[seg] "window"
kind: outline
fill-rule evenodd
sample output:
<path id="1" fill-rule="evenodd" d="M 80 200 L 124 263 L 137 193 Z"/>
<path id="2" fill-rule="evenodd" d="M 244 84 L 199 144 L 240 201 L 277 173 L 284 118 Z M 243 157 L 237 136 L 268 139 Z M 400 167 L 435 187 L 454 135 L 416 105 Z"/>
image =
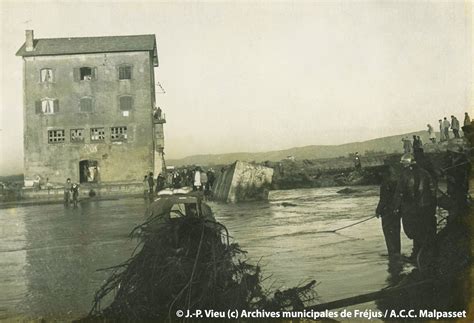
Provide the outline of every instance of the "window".
<path id="1" fill-rule="evenodd" d="M 111 139 L 115 141 L 126 140 L 127 138 L 127 127 L 112 127 L 111 130 Z"/>
<path id="2" fill-rule="evenodd" d="M 36 114 L 54 114 L 59 112 L 59 100 L 55 99 L 46 98 L 35 102 L 35 110 Z"/>
<path id="3" fill-rule="evenodd" d="M 84 129 L 71 129 L 70 134 L 71 142 L 77 143 L 81 143 L 84 142 Z"/>
<path id="4" fill-rule="evenodd" d="M 132 77 L 132 67 L 130 66 L 120 66 L 119 69 L 119 80 L 130 80 Z"/>
<path id="5" fill-rule="evenodd" d="M 65 130 L 49 130 L 48 133 L 48 142 L 51 143 L 58 143 L 65 142 Z"/>
<path id="6" fill-rule="evenodd" d="M 91 128 L 91 141 L 104 141 L 105 139 L 105 129 L 103 128 Z"/>
<path id="7" fill-rule="evenodd" d="M 95 67 L 82 67 L 78 68 L 74 68 L 73 72 L 73 76 L 75 81 L 85 81 L 96 80 L 97 78 L 97 68 Z"/>
<path id="8" fill-rule="evenodd" d="M 40 82 L 45 83 L 49 82 L 53 82 L 53 72 L 51 68 L 45 68 L 40 70 Z"/>
<path id="9" fill-rule="evenodd" d="M 92 103 L 93 105 L 92 98 L 87 97 L 85 98 L 81 98 L 80 101 L 80 111 L 83 112 L 92 112 L 93 110 Z"/>
<path id="10" fill-rule="evenodd" d="M 120 110 L 123 111 L 127 111 L 132 110 L 133 105 L 133 101 L 132 96 L 121 96 L 119 99 Z"/>
<path id="11" fill-rule="evenodd" d="M 80 68 L 80 80 L 92 80 L 92 69 L 89 67 L 84 67 Z"/>

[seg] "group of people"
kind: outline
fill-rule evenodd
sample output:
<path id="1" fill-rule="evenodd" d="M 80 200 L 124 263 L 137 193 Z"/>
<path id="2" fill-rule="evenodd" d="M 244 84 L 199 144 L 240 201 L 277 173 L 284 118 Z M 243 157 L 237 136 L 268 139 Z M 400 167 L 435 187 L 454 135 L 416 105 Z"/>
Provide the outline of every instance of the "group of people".
<path id="1" fill-rule="evenodd" d="M 459 120 L 453 115 L 451 115 L 451 122 L 445 116 L 443 119 L 439 119 L 440 142 L 446 141 L 450 139 L 450 129 L 452 130 L 454 138 L 460 138 L 460 130 L 461 128 Z M 436 143 L 436 135 L 433 127 L 431 124 L 427 124 L 428 130 L 429 138 L 432 143 Z M 471 124 L 471 119 L 468 113 L 465 112 L 463 125 L 466 126 Z"/>
<path id="2" fill-rule="evenodd" d="M 67 178 L 66 182 L 64 186 L 64 204 L 67 208 L 72 203 L 75 208 L 76 208 L 78 203 L 79 189 L 79 184 L 75 183 L 72 183 L 70 178 Z"/>
<path id="3" fill-rule="evenodd" d="M 216 178 L 215 174 L 212 168 L 206 171 L 199 167 L 187 169 L 187 168 L 173 170 L 166 173 L 166 178 L 161 172 L 155 180 L 152 172 L 144 176 L 143 182 L 144 188 L 144 197 L 146 198 L 154 196 L 154 192 L 158 192 L 166 188 L 172 188 L 177 189 L 183 187 L 192 187 L 194 191 L 203 191 L 205 196 L 209 196 L 210 194 Z"/>
<path id="4" fill-rule="evenodd" d="M 446 141 L 450 139 L 450 129 L 452 130 L 454 138 L 460 138 L 460 123 L 458 119 L 453 115 L 451 117 L 451 122 L 447 120 L 447 116 L 439 120 L 440 142 Z M 418 153 L 423 152 L 423 144 L 420 136 L 413 135 L 413 140 L 410 140 L 407 136 L 402 139 L 404 153 L 412 153 L 416 156 Z M 433 144 L 437 142 L 437 137 L 433 127 L 431 124 L 427 124 L 427 128 L 429 139 Z M 468 113 L 466 111 L 464 121 L 464 126 L 471 125 L 471 119 Z"/>
<path id="5" fill-rule="evenodd" d="M 404 137 L 402 140 L 403 145 L 404 153 L 412 153 L 417 154 L 421 152 L 423 152 L 423 143 L 420 137 L 421 136 L 413 135 L 413 140 L 411 140 L 407 137 Z"/>
<path id="6" fill-rule="evenodd" d="M 400 256 L 401 245 L 400 241 L 401 223 L 407 237 L 413 240 L 413 248 L 411 257 L 414 261 L 423 249 L 433 249 L 437 230 L 436 211 L 438 206 L 448 210 L 448 224 L 450 219 L 467 214 L 468 206 L 468 182 L 470 170 L 470 165 L 466 152 L 460 144 L 450 143 L 448 149 L 449 163 L 444 167 L 436 170 L 422 151 L 416 155 L 411 152 L 405 152 L 400 161 L 402 168 L 400 172 L 392 165 L 385 165 L 382 183 L 380 190 L 380 199 L 376 211 L 376 215 L 381 218 L 383 231 L 389 256 L 394 257 Z M 445 176 L 447 181 L 447 193 L 442 192 L 438 187 L 438 181 L 441 176 Z M 438 199 L 438 191 L 446 197 L 449 203 L 441 203 Z"/>

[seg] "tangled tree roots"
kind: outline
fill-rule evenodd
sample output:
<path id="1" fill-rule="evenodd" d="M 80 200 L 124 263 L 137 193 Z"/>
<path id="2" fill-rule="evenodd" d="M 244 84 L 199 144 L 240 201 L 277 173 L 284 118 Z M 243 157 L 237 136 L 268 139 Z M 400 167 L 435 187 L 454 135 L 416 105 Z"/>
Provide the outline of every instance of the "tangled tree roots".
<path id="1" fill-rule="evenodd" d="M 132 235 L 138 234 L 143 247 L 124 263 L 112 268 L 112 274 L 96 293 L 92 310 L 86 320 L 131 320 L 135 321 L 176 319 L 175 314 L 176 310 L 211 309 L 215 310 L 244 309 L 286 310 L 303 308 L 305 303 L 313 300 L 315 295 L 313 290 L 315 280 L 306 285 L 272 293 L 261 286 L 262 278 L 260 267 L 249 264 L 244 260 L 244 253 L 237 244 L 230 244 L 227 229 L 219 223 L 196 217 L 184 216 L 156 225 L 156 216 L 133 230 Z M 116 292 L 112 303 L 101 310 L 101 301 L 112 291 Z"/>

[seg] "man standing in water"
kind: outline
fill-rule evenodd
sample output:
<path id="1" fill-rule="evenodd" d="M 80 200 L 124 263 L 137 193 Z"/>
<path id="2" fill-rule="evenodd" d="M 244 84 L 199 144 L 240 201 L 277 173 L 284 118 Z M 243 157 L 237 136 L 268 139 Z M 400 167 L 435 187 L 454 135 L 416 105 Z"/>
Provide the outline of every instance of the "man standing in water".
<path id="1" fill-rule="evenodd" d="M 413 239 L 413 249 L 411 258 L 415 259 L 422 248 L 432 243 L 436 235 L 436 218 L 435 216 L 437 203 L 436 200 L 436 186 L 432 178 L 428 172 L 417 165 L 412 154 L 404 154 L 400 162 L 403 167 L 402 173 L 398 181 L 394 196 L 393 207 L 394 212 L 400 212 L 404 230 L 409 239 Z"/>
<path id="2" fill-rule="evenodd" d="M 392 208 L 393 200 L 397 184 L 397 178 L 393 166 L 389 165 L 384 165 L 384 168 L 382 172 L 382 183 L 380 189 L 380 199 L 376 211 L 376 216 L 381 219 L 382 228 L 386 244 L 389 257 L 392 259 L 400 256 L 401 246 L 400 238 L 401 224 L 400 212 L 395 212 Z"/>

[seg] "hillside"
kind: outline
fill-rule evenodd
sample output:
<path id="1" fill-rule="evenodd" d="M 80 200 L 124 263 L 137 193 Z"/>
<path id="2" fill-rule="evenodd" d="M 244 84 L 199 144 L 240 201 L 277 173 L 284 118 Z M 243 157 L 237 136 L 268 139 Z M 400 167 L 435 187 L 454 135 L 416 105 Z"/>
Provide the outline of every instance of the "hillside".
<path id="1" fill-rule="evenodd" d="M 178 166 L 187 165 L 219 165 L 232 163 L 236 160 L 261 162 L 266 161 L 278 161 L 284 159 L 288 156 L 294 156 L 297 160 L 306 159 L 313 159 L 332 158 L 346 156 L 350 153 L 358 152 L 362 154 L 367 151 L 384 151 L 388 153 L 398 152 L 402 152 L 402 144 L 401 139 L 407 135 L 411 139 L 413 135 L 419 135 L 425 144 L 428 140 L 428 135 L 426 131 L 419 131 L 410 133 L 374 139 L 361 142 L 356 142 L 338 145 L 313 145 L 282 150 L 266 152 L 251 153 L 247 152 L 220 154 L 211 154 L 190 156 L 180 159 L 171 159 L 167 161 L 168 165 Z"/>

